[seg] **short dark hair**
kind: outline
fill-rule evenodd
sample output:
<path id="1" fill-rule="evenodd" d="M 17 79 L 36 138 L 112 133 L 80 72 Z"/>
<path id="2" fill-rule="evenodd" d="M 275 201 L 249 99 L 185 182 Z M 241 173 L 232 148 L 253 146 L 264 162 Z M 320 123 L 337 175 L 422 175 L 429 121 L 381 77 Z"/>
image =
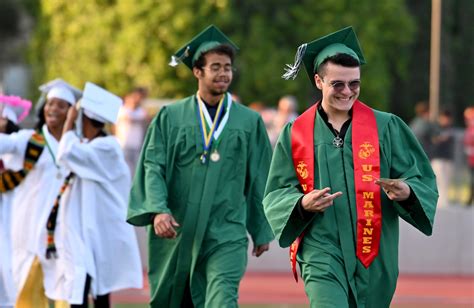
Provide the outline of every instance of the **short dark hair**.
<path id="1" fill-rule="evenodd" d="M 424 114 L 429 112 L 429 106 L 427 102 L 425 101 L 420 101 L 415 104 L 415 114 L 419 116 L 423 115 Z"/>
<path id="2" fill-rule="evenodd" d="M 317 69 L 316 73 L 321 76 L 324 76 L 326 72 L 325 71 L 328 63 L 331 63 L 339 65 L 346 67 L 360 67 L 360 64 L 358 60 L 351 56 L 347 54 L 343 53 L 339 53 L 335 55 L 327 58 L 321 63 Z"/>
<path id="3" fill-rule="evenodd" d="M 146 97 L 148 94 L 148 89 L 146 87 L 138 86 L 130 90 L 128 94 L 137 93 L 144 97 Z"/>
<path id="4" fill-rule="evenodd" d="M 193 67 L 199 68 L 199 69 L 203 68 L 206 64 L 206 60 L 205 55 L 213 53 L 226 55 L 231 59 L 231 63 L 235 62 L 234 61 L 235 55 L 235 50 L 230 45 L 226 44 L 221 44 L 201 54 L 198 59 L 194 62 Z"/>
<path id="5" fill-rule="evenodd" d="M 443 116 L 447 117 L 452 118 L 452 113 L 451 111 L 447 109 L 443 109 L 440 113 L 441 116 Z"/>

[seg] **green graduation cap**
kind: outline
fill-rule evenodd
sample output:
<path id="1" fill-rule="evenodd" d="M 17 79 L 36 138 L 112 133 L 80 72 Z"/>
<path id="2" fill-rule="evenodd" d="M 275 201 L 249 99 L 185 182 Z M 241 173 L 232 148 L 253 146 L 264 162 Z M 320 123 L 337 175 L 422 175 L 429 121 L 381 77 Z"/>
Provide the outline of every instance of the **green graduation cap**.
<path id="1" fill-rule="evenodd" d="M 351 25 L 349 26 L 308 43 L 299 46 L 295 58 L 295 64 L 286 64 L 285 73 L 282 77 L 287 80 L 290 79 L 295 79 L 300 69 L 301 62 L 303 62 L 311 82 L 315 85 L 314 76 L 315 73 L 320 64 L 329 57 L 342 53 L 347 54 L 351 56 L 358 61 L 361 65 L 366 63 L 356 35 Z"/>
<path id="2" fill-rule="evenodd" d="M 171 58 L 169 65 L 175 67 L 181 62 L 182 62 L 191 69 L 192 69 L 194 63 L 200 56 L 202 54 L 220 45 L 224 44 L 228 44 L 238 52 L 238 47 L 222 32 L 214 25 L 210 25 L 174 54 Z"/>

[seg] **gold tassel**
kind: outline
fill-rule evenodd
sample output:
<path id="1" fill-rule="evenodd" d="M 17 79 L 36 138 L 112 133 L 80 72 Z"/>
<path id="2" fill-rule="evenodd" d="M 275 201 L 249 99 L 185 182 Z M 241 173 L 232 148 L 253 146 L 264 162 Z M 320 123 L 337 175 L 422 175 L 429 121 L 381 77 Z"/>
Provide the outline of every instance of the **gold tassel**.
<path id="1" fill-rule="evenodd" d="M 45 292 L 43 285 L 44 277 L 40 262 L 36 256 L 32 264 L 25 283 L 23 287 L 20 292 L 15 305 L 15 308 L 49 308 L 49 304 Z"/>

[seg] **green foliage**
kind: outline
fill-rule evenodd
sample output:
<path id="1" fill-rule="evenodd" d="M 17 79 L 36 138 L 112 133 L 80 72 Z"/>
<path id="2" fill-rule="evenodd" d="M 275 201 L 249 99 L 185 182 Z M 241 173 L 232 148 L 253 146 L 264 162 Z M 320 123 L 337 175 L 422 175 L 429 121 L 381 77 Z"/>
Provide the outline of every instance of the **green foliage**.
<path id="1" fill-rule="evenodd" d="M 316 93 L 302 70 L 295 81 L 284 81 L 281 77 L 284 65 L 291 62 L 299 45 L 348 25 L 353 25 L 359 36 L 368 64 L 364 67 L 362 76 L 363 84 L 361 99 L 374 106 L 381 108 L 387 108 L 393 79 L 406 73 L 407 56 L 405 48 L 413 36 L 414 24 L 402 0 L 381 1 L 363 0 L 356 1 L 344 0 L 303 0 L 296 2 L 288 0 L 262 0 L 258 1 L 220 0 L 197 1 L 193 0 L 152 0 L 130 1 L 96 0 L 71 1 L 63 0 L 42 0 L 38 15 L 38 25 L 30 50 L 30 57 L 37 84 L 59 76 L 80 87 L 88 80 L 98 83 L 121 95 L 134 85 L 142 85 L 148 87 L 152 96 L 163 97 L 183 97 L 196 91 L 196 82 L 190 70 L 183 66 L 172 68 L 168 66 L 170 55 L 208 24 L 215 23 L 241 47 L 236 64 L 238 68 L 232 88 L 246 104 L 257 99 L 273 106 L 281 95 L 295 94 L 302 102 L 303 109 L 315 98 Z"/>

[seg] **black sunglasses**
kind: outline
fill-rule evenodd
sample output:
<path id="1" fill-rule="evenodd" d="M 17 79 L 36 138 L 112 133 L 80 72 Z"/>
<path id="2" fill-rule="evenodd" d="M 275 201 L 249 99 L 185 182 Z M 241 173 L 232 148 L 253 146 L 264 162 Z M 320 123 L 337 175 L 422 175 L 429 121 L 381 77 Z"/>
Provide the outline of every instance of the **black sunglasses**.
<path id="1" fill-rule="evenodd" d="M 357 80 L 352 80 L 346 83 L 347 82 L 342 81 L 338 81 L 338 80 L 330 82 L 330 84 L 336 92 L 342 92 L 345 88 L 346 84 L 351 91 L 355 91 L 359 89 L 360 87 L 361 82 L 358 78 Z"/>

